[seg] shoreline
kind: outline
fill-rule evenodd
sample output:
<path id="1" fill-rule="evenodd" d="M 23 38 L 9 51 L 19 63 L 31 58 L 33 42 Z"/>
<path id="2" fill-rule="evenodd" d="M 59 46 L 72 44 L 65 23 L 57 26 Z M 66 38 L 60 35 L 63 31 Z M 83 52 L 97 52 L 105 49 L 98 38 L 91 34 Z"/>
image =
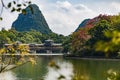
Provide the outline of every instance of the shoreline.
<path id="1" fill-rule="evenodd" d="M 65 59 L 72 59 L 85 60 L 101 60 L 106 61 L 104 60 L 113 61 L 120 61 L 120 58 L 117 58 L 113 57 L 115 58 L 111 58 L 99 57 L 86 57 L 74 56 L 64 56 Z"/>

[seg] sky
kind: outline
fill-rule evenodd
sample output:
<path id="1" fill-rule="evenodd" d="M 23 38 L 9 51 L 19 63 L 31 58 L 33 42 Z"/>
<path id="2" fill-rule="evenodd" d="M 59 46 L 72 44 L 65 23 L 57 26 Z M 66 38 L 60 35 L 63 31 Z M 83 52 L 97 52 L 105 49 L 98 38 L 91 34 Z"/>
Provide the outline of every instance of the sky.
<path id="1" fill-rule="evenodd" d="M 31 0 L 32 2 L 33 3 L 38 5 L 40 10 L 41 10 L 49 26 L 52 31 L 59 34 L 68 35 L 75 31 L 75 30 L 84 19 L 93 18 L 99 15 L 100 14 L 113 15 L 117 15 L 120 11 L 120 0 Z M 2 12 L 3 21 L 0 21 L 0 28 L 3 28 L 10 29 L 13 22 L 17 19 L 18 15 L 18 13 L 10 13 L 10 11 L 4 9 L 3 14 Z M 6 0 L 9 1 L 13 1 L 11 0 Z M 0 5 L 1 7 L 1 3 Z"/>

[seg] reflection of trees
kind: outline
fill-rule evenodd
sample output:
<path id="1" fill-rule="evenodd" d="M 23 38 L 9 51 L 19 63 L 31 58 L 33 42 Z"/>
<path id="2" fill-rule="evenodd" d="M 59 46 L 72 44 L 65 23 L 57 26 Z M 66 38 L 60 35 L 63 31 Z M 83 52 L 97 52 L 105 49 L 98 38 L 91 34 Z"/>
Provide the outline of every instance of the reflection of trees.
<path id="1" fill-rule="evenodd" d="M 51 61 L 49 64 L 50 66 L 48 68 L 48 72 L 44 79 L 47 80 L 62 80 L 60 79 L 65 80 L 72 80 L 73 72 L 73 67 L 71 63 L 67 62 L 62 62 L 58 61 L 58 62 Z"/>
<path id="2" fill-rule="evenodd" d="M 36 65 L 31 65 L 33 64 L 28 63 L 22 66 L 20 66 L 20 67 L 13 70 L 17 75 L 18 78 L 21 79 L 30 80 L 28 79 L 37 80 L 43 80 L 43 78 L 47 73 L 47 67 L 49 61 L 50 61 L 49 57 L 51 56 L 36 56 L 35 60 L 36 58 Z"/>
<path id="3" fill-rule="evenodd" d="M 115 71 L 120 71 L 120 67 L 119 69 L 120 65 L 120 62 L 118 61 L 119 62 L 115 61 L 110 61 L 106 60 L 108 61 L 104 60 L 84 60 L 74 59 L 76 60 L 71 60 L 71 62 L 73 65 L 74 70 L 74 74 L 76 78 L 77 79 L 72 79 L 75 80 L 106 80 L 106 73 L 108 70 L 109 69 L 113 69 Z M 81 79 L 82 76 L 83 79 Z"/>
<path id="4" fill-rule="evenodd" d="M 107 79 L 105 80 L 120 80 L 120 72 L 119 71 L 115 71 L 111 69 L 107 71 Z"/>
<path id="5" fill-rule="evenodd" d="M 15 74 L 13 72 L 9 71 L 7 72 L 1 73 L 0 76 L 0 80 L 17 80 L 17 78 Z"/>
<path id="6" fill-rule="evenodd" d="M 82 64 L 78 64 L 78 62 L 76 63 L 77 62 L 73 63 L 74 67 L 74 75 L 73 80 L 89 80 L 89 76 L 86 69 L 85 70 L 85 65 L 81 63 Z M 88 65 L 87 67 L 89 67 Z"/>

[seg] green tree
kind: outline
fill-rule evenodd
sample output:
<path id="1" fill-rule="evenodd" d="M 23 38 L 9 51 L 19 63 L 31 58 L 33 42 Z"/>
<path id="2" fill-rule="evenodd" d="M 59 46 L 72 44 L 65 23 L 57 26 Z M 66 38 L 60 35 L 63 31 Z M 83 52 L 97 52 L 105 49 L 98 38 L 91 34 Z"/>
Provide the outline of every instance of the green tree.
<path id="1" fill-rule="evenodd" d="M 120 54 L 119 54 L 119 51 L 120 51 L 120 32 L 119 31 L 112 31 L 112 32 L 110 31 L 105 32 L 104 34 L 109 39 L 108 41 L 103 40 L 99 41 L 96 43 L 95 48 L 96 48 L 96 51 L 102 51 L 105 52 L 106 55 L 106 57 L 109 57 L 111 55 L 114 57 L 114 56 L 119 56 Z M 100 46 L 98 47 L 98 46 Z M 113 56 L 113 55 L 115 55 Z M 102 44 L 102 45 L 101 44 Z"/>
<path id="2" fill-rule="evenodd" d="M 100 21 L 92 28 L 87 32 L 91 35 L 91 37 L 88 41 L 89 45 L 91 45 L 95 44 L 97 41 L 102 40 L 106 40 L 106 36 L 105 38 L 104 33 L 105 32 L 110 29 L 110 22 L 109 22 L 106 20 L 102 20 Z M 92 46 L 92 47 L 93 47 L 94 46 Z"/>
<path id="3" fill-rule="evenodd" d="M 112 30 L 116 30 L 120 31 L 120 14 L 118 15 L 114 15 L 116 16 L 111 17 L 111 20 Z"/>
<path id="4" fill-rule="evenodd" d="M 9 38 L 4 34 L 0 34 L 0 48 L 2 48 L 3 47 L 5 43 L 11 43 L 10 38 Z"/>
<path id="5" fill-rule="evenodd" d="M 66 39 L 64 39 L 62 43 L 63 47 L 63 52 L 65 53 L 70 52 L 71 46 L 71 35 L 67 36 L 66 35 Z"/>

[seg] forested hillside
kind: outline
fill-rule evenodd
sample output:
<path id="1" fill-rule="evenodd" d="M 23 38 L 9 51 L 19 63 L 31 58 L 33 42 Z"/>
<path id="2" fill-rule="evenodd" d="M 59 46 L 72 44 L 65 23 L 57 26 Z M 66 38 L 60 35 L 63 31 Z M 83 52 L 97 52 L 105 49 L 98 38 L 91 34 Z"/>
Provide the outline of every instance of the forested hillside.
<path id="1" fill-rule="evenodd" d="M 21 32 L 26 31 L 31 31 L 29 30 L 33 29 L 40 32 L 44 34 L 47 34 L 52 33 L 52 32 L 49 27 L 42 13 L 39 8 L 36 4 L 33 4 L 29 5 L 25 10 L 23 15 L 23 13 L 19 14 L 19 15 L 16 21 L 13 22 L 12 27 L 16 29 L 16 30 Z"/>
<path id="2" fill-rule="evenodd" d="M 71 44 L 69 48 L 69 50 L 73 55 L 86 56 L 101 56 L 112 57 L 119 56 L 120 46 L 120 15 L 116 15 L 112 16 L 108 15 L 100 15 L 92 19 L 87 20 L 86 25 L 85 23 L 83 27 L 79 27 L 79 29 L 71 35 Z"/>

